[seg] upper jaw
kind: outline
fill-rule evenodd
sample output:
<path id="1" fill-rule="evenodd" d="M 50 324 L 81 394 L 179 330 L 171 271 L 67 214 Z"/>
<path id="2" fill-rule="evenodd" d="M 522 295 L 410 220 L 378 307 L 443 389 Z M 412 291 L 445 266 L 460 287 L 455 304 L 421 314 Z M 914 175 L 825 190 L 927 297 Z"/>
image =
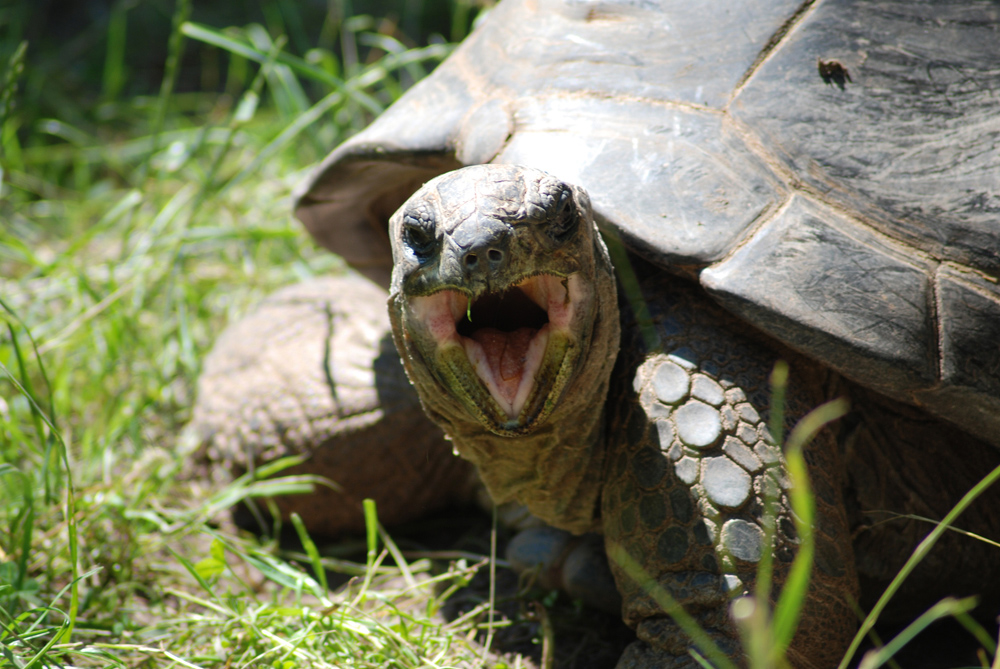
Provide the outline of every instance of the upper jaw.
<path id="1" fill-rule="evenodd" d="M 550 413 L 566 384 L 580 354 L 581 326 L 590 311 L 592 298 L 588 283 L 577 273 L 566 276 L 542 273 L 521 278 L 510 283 L 505 289 L 472 297 L 464 292 L 447 288 L 428 295 L 410 297 L 406 302 L 406 320 L 424 359 L 430 363 L 440 381 L 486 427 L 497 434 L 513 436 L 531 431 Z"/>

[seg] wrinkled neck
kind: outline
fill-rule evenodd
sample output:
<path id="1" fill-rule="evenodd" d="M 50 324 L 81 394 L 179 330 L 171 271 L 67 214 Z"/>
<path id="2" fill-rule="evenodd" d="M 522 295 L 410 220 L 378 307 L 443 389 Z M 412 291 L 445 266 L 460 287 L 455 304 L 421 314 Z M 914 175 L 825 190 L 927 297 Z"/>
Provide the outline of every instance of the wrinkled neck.
<path id="1" fill-rule="evenodd" d="M 475 464 L 494 501 L 498 503 L 515 500 L 524 505 L 537 517 L 551 525 L 578 534 L 599 530 L 599 512 L 605 454 L 605 410 L 598 408 L 571 416 L 537 433 L 522 437 L 501 437 L 480 429 L 475 433 L 451 435 L 460 455 Z M 599 391 L 601 399 L 606 396 L 606 385 Z M 603 398 L 598 405 L 603 408 Z"/>
<path id="2" fill-rule="evenodd" d="M 516 500 L 527 507 L 534 515 L 553 526 L 577 533 L 599 530 L 599 510 L 606 453 L 605 410 L 610 377 L 618 354 L 620 327 L 616 288 L 607 249 L 599 237 L 595 239 L 595 285 L 596 307 L 590 333 L 578 342 L 583 351 L 575 376 L 567 385 L 545 422 L 527 435 L 513 437 L 496 435 L 472 416 L 451 390 L 434 378 L 427 363 L 401 325 L 402 299 L 396 292 L 390 298 L 390 313 L 395 341 L 409 378 L 416 388 L 427 413 L 451 438 L 459 454 L 476 465 L 485 484 L 496 502 Z"/>
<path id="3" fill-rule="evenodd" d="M 443 388 L 435 387 L 433 379 L 412 366 L 412 357 L 404 362 L 431 417 L 444 428 L 461 456 L 475 464 L 494 501 L 498 503 L 515 500 L 527 507 L 532 514 L 549 524 L 578 534 L 600 530 L 599 510 L 606 453 L 606 405 L 610 376 L 617 357 L 620 327 L 614 283 L 609 268 L 598 276 L 599 305 L 590 338 L 586 345 L 587 352 L 576 377 L 566 387 L 557 405 L 543 426 L 527 435 L 513 437 L 497 435 L 470 417 L 461 405 Z"/>

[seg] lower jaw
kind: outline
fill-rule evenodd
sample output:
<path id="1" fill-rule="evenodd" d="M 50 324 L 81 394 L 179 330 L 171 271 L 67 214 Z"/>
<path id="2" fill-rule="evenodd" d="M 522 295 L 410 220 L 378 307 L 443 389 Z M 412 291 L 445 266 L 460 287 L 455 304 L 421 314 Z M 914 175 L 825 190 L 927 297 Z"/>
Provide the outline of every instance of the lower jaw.
<path id="1" fill-rule="evenodd" d="M 439 348 L 436 356 L 439 373 L 447 388 L 453 389 L 453 396 L 461 402 L 468 413 L 486 428 L 498 436 L 509 437 L 523 436 L 538 429 L 555 408 L 571 376 L 579 355 L 579 348 L 576 338 L 569 332 L 556 330 L 550 333 L 549 338 L 542 360 L 534 374 L 534 381 L 523 407 L 516 416 L 511 416 L 499 405 L 478 375 L 470 362 L 462 345 L 458 342 L 450 342 Z"/>

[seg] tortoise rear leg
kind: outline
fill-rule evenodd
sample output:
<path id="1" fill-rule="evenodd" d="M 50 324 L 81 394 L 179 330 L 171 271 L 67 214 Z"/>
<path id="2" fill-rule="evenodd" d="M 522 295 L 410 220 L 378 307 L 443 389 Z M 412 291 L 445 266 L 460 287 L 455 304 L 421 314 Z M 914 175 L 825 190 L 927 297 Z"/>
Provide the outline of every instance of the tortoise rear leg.
<path id="1" fill-rule="evenodd" d="M 268 297 L 253 313 L 223 331 L 205 362 L 188 436 L 200 444 L 203 459 L 214 464 L 212 475 L 226 477 L 287 455 L 306 455 L 307 461 L 281 474 L 317 474 L 337 483 L 339 490 L 319 486 L 314 494 L 277 499 L 283 517 L 297 511 L 311 532 L 326 535 L 364 531 L 361 500 L 374 497 L 383 524 L 404 522 L 471 493 L 472 467 L 453 455 L 440 429 L 426 418 L 391 341 L 384 289 L 355 274 L 316 278 L 281 290 Z"/>
<path id="2" fill-rule="evenodd" d="M 692 643 L 667 614 L 655 590 L 661 589 L 686 609 L 728 655 L 742 661 L 737 632 L 729 614 L 732 599 L 752 591 L 764 545 L 763 519 L 765 488 L 777 481 L 777 525 L 773 551 L 775 591 L 779 591 L 798 546 L 789 502 L 783 456 L 767 430 L 770 373 L 776 360 L 787 355 L 751 339 L 746 327 L 711 304 L 696 289 L 676 279 L 657 277 L 642 286 L 653 323 L 644 340 L 638 335 L 644 329 L 628 322 L 622 331 L 637 335 L 622 346 L 620 386 L 611 390 L 611 397 L 623 397 L 609 423 L 619 429 L 610 437 L 602 509 L 606 546 L 623 600 L 623 616 L 641 639 L 624 654 L 619 667 L 697 666 L 687 653 Z M 856 623 L 851 603 L 857 599 L 857 582 L 843 502 L 837 448 L 830 434 L 823 434 L 808 447 L 806 457 L 816 497 L 816 558 L 806 607 L 790 653 L 794 666 L 833 666 L 851 637 Z M 795 359 L 788 395 L 787 426 L 823 400 L 822 378 L 808 362 Z"/>

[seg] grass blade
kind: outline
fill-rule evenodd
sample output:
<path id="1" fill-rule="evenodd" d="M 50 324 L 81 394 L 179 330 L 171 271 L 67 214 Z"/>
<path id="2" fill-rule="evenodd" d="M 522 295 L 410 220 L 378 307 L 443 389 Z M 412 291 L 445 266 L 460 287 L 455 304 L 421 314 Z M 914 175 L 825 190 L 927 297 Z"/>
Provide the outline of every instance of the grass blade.
<path id="1" fill-rule="evenodd" d="M 931 550 L 938 540 L 956 519 L 984 492 L 1000 478 L 1000 465 L 987 475 L 963 497 L 919 545 L 884 592 L 863 622 L 837 669 L 846 669 L 868 631 L 872 628 L 883 610 L 905 580 L 915 568 Z"/>
<path id="2" fill-rule="evenodd" d="M 106 101 L 114 102 L 118 98 L 125 83 L 125 50 L 127 30 L 127 13 L 130 6 L 124 2 L 117 2 L 111 11 L 107 32 L 106 49 L 103 78 L 103 96 Z"/>
<path id="3" fill-rule="evenodd" d="M 800 538 L 800 548 L 792 565 L 775 608 L 774 619 L 774 638 L 776 646 L 783 652 L 789 645 L 797 627 L 802 609 L 807 595 L 815 548 L 813 529 L 815 506 L 803 450 L 822 428 L 845 415 L 849 409 L 849 403 L 842 398 L 822 405 L 802 418 L 790 434 L 785 451 L 788 473 L 792 483 L 790 496 L 796 530 Z"/>
<path id="4" fill-rule="evenodd" d="M 699 651 L 705 655 L 717 669 L 736 669 L 735 665 L 729 660 L 701 627 L 665 589 L 630 555 L 619 545 L 614 545 L 609 548 L 609 560 L 618 563 L 627 574 L 641 584 L 642 590 L 652 596 L 656 602 L 677 624 L 692 641 Z"/>
<path id="5" fill-rule="evenodd" d="M 326 570 L 322 563 L 322 559 L 316 546 L 309 534 L 299 514 L 293 512 L 290 517 L 294 528 L 305 551 L 308 556 L 314 572 L 324 593 L 329 590 L 327 579 Z"/>
<path id="6" fill-rule="evenodd" d="M 966 614 L 975 607 L 977 603 L 975 598 L 971 597 L 959 600 L 949 597 L 940 601 L 909 625 L 881 649 L 870 651 L 864 657 L 859 665 L 858 669 L 876 669 L 887 663 L 898 652 L 921 632 L 935 622 L 947 617 L 956 617 Z"/>
<path id="7" fill-rule="evenodd" d="M 183 52 L 183 33 L 182 28 L 190 15 L 192 6 L 192 0 L 176 0 L 177 4 L 172 19 L 172 27 L 168 45 L 168 55 L 163 78 L 152 124 L 152 148 L 140 172 L 141 177 L 145 175 L 149 165 L 149 161 L 158 151 L 160 144 L 160 136 L 163 129 L 168 104 L 171 94 L 175 88 Z"/>
<path id="8" fill-rule="evenodd" d="M 224 195 L 228 191 L 241 183 L 248 177 L 256 172 L 260 167 L 264 163 L 301 133 L 306 128 L 319 120 L 326 114 L 343 103 L 344 95 L 338 90 L 326 96 L 307 110 L 299 115 L 259 152 L 253 159 L 225 184 L 220 191 L 220 195 Z"/>
<path id="9" fill-rule="evenodd" d="M 208 26 L 192 22 L 185 22 L 181 28 L 181 32 L 186 36 L 212 45 L 243 57 L 249 60 L 262 64 L 266 63 L 269 58 L 268 52 L 262 51 L 247 43 L 230 37 Z M 344 81 L 331 75 L 323 69 L 281 51 L 275 58 L 276 62 L 287 66 L 300 75 L 325 84 L 338 90 L 345 90 Z"/>
<path id="10" fill-rule="evenodd" d="M 762 524 L 764 532 L 763 546 L 769 547 L 762 551 L 761 559 L 758 565 L 756 581 L 754 587 L 756 603 L 753 615 L 762 616 L 764 611 L 769 611 L 773 576 L 773 551 L 779 490 L 776 473 L 773 469 L 768 472 L 768 484 L 764 491 L 764 512 L 762 518 Z M 775 365 L 770 378 L 771 392 L 770 418 L 769 425 L 774 445 L 779 445 L 783 443 L 785 393 L 790 369 L 785 361 L 779 360 Z M 759 628 L 754 635 L 759 636 L 766 632 Z"/>

